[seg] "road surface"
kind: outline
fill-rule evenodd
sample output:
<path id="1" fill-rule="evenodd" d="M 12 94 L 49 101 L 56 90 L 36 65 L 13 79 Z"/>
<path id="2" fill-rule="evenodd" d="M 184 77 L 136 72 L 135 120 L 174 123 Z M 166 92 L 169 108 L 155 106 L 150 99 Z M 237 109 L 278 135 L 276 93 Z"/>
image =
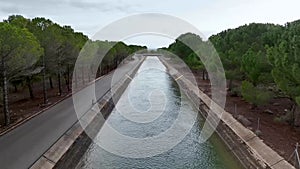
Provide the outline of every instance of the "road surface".
<path id="1" fill-rule="evenodd" d="M 67 131 L 73 124 L 77 122 L 77 116 L 74 109 L 72 97 L 70 97 L 53 107 L 32 119 L 10 132 L 0 137 L 0 169 L 25 169 L 31 166 L 36 160 Z M 111 79 L 120 79 L 123 77 L 135 67 L 141 60 L 141 58 L 134 58 L 136 59 L 120 66 L 118 70 L 118 74 L 111 73 L 105 76 L 96 82 L 95 87 L 96 95 L 97 99 L 101 98 L 111 87 Z M 82 105 L 82 108 L 87 110 L 91 105 Z M 79 92 L 86 90 L 91 86 L 89 86 Z M 116 82 L 115 80 L 112 81 Z"/>

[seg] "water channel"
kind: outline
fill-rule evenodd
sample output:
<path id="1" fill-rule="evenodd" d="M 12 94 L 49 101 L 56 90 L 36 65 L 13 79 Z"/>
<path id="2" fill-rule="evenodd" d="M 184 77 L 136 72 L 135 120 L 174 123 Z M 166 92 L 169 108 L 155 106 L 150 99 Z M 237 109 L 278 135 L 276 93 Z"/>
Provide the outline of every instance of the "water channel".
<path id="1" fill-rule="evenodd" d="M 115 108 L 98 134 L 95 140 L 88 149 L 77 166 L 78 169 L 128 169 L 138 168 L 153 169 L 186 169 L 238 169 L 242 168 L 241 166 L 216 135 L 206 142 L 201 144 L 198 141 L 203 123 L 203 119 L 187 98 L 180 90 L 175 80 L 166 73 L 166 69 L 157 57 L 147 57 L 134 78 L 120 99 Z M 174 129 L 172 133 L 167 134 L 170 128 Z M 152 140 L 146 138 L 157 138 Z M 131 142 L 132 139 L 136 141 Z"/>

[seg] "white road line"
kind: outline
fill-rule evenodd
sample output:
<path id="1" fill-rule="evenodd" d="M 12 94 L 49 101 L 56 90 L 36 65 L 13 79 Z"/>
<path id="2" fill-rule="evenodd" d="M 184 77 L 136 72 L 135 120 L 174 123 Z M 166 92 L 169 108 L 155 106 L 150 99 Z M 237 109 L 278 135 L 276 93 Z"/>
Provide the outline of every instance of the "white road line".
<path id="1" fill-rule="evenodd" d="M 183 77 L 183 75 L 180 76 L 174 80 L 176 81 Z"/>
<path id="2" fill-rule="evenodd" d="M 128 74 L 124 75 L 131 80 L 133 80 Z"/>

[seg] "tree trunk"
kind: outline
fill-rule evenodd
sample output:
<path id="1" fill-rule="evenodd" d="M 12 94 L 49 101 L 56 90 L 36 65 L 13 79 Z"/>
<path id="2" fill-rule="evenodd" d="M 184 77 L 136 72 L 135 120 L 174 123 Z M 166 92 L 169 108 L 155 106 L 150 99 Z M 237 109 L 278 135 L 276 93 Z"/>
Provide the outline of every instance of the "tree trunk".
<path id="1" fill-rule="evenodd" d="M 67 65 L 67 77 L 66 75 L 67 81 L 66 80 L 67 84 L 67 88 L 68 92 L 71 90 L 70 85 L 70 67 L 71 66 Z"/>
<path id="2" fill-rule="evenodd" d="M 55 88 L 53 86 L 53 84 L 52 77 L 50 75 L 49 77 L 49 84 L 51 89 Z"/>
<path id="3" fill-rule="evenodd" d="M 84 66 L 81 67 L 82 80 L 82 84 L 85 85 L 85 79 L 84 70 Z"/>
<path id="4" fill-rule="evenodd" d="M 58 88 L 59 90 L 58 93 L 60 97 L 62 93 L 61 80 L 61 74 L 62 73 L 58 72 Z"/>
<path id="5" fill-rule="evenodd" d="M 67 91 L 70 91 L 69 85 L 68 76 L 66 73 L 64 76 L 65 82 L 66 88 L 67 86 Z"/>
<path id="6" fill-rule="evenodd" d="M 30 96 L 31 99 L 34 99 L 33 91 L 31 83 L 31 78 L 30 77 L 26 77 L 26 85 L 27 85 Z"/>
<path id="7" fill-rule="evenodd" d="M 293 111 L 294 118 L 293 121 L 294 119 L 294 124 L 292 124 L 296 127 L 300 127 L 300 108 L 296 103 L 295 105 L 292 111 Z"/>
<path id="8" fill-rule="evenodd" d="M 77 74 L 77 70 L 78 69 L 74 68 L 74 75 L 73 75 L 75 86 L 76 91 L 78 87 L 78 79 Z M 74 90 L 74 89 L 73 88 L 73 90 Z"/>
<path id="9" fill-rule="evenodd" d="M 97 73 L 96 78 L 99 78 L 101 75 L 101 64 L 97 70 Z"/>
<path id="10" fill-rule="evenodd" d="M 44 72 L 43 75 L 43 103 L 46 104 L 47 104 L 48 100 L 47 93 L 46 82 L 46 78 Z"/>
<path id="11" fill-rule="evenodd" d="M 206 80 L 209 80 L 209 75 L 207 71 L 205 69 L 205 74 Z"/>
<path id="12" fill-rule="evenodd" d="M 1 61 L 2 77 L 2 87 L 3 93 L 2 91 L 3 97 L 3 111 L 5 120 L 5 124 L 6 126 L 10 125 L 10 115 L 8 101 L 8 94 L 7 77 L 7 70 L 6 70 L 4 58 L 2 57 Z"/>
<path id="13" fill-rule="evenodd" d="M 229 83 L 228 90 L 231 91 L 232 89 L 232 85 L 233 83 L 231 78 L 229 81 Z"/>
<path id="14" fill-rule="evenodd" d="M 115 64 L 114 68 L 116 69 L 118 65 L 118 59 L 116 57 Z"/>
<path id="15" fill-rule="evenodd" d="M 14 92 L 17 93 L 18 91 L 17 86 L 18 85 L 14 84 Z"/>
<path id="16" fill-rule="evenodd" d="M 91 82 L 91 68 L 86 69 L 88 70 L 87 74 L 88 72 L 88 82 Z"/>
<path id="17" fill-rule="evenodd" d="M 46 105 L 48 101 L 47 95 L 46 80 L 46 70 L 45 59 L 45 55 L 43 55 L 43 72 L 41 73 L 43 73 L 42 77 L 43 81 L 42 79 L 43 83 L 43 104 L 45 104 Z"/>
<path id="18" fill-rule="evenodd" d="M 101 65 L 100 70 L 101 73 L 100 74 L 102 77 L 105 73 L 104 74 L 105 69 L 105 65 Z"/>

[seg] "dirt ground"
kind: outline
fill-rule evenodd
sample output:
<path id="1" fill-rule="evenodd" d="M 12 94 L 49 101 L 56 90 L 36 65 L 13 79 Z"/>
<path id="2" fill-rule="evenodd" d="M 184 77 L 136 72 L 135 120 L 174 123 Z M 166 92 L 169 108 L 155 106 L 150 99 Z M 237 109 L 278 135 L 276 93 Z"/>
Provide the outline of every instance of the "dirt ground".
<path id="1" fill-rule="evenodd" d="M 54 89 L 52 89 L 48 86 L 47 94 L 48 96 L 48 102 L 47 106 L 43 105 L 43 93 L 42 84 L 38 83 L 33 84 L 34 95 L 35 97 L 34 99 L 30 99 L 28 90 L 26 87 L 20 88 L 19 87 L 18 92 L 14 92 L 13 89 L 10 89 L 9 98 L 9 108 L 11 112 L 11 124 L 8 128 L 3 126 L 4 120 L 2 110 L 2 106 L 0 106 L 1 110 L 0 111 L 0 121 L 1 119 L 0 126 L 0 133 L 2 133 L 13 126 L 14 126 L 18 123 L 21 123 L 29 117 L 36 114 L 47 107 L 52 105 L 57 102 L 63 99 L 69 94 L 72 92 L 68 91 L 66 85 L 62 86 L 63 91 L 62 95 L 58 96 L 58 90 L 56 87 L 57 85 L 54 81 Z"/>
<path id="2" fill-rule="evenodd" d="M 276 151 L 287 160 L 293 164 L 295 157 L 291 158 L 296 146 L 297 142 L 300 142 L 300 134 L 299 129 L 293 127 L 285 122 L 280 122 L 275 118 L 282 117 L 286 112 L 285 110 L 291 109 L 292 103 L 289 99 L 285 98 L 280 98 L 271 100 L 269 104 L 253 108 L 253 106 L 245 101 L 241 97 L 235 96 L 231 96 L 227 92 L 227 97 L 225 109 L 235 117 L 242 115 L 252 123 L 246 127 L 250 129 L 255 132 L 258 128 L 261 132 L 261 135 L 258 136 L 269 146 Z M 210 80 L 202 80 L 202 74 L 194 73 L 198 83 L 199 88 L 203 91 L 208 95 L 210 95 Z M 265 110 L 269 110 L 273 113 L 266 113 Z M 259 129 L 258 126 L 258 121 L 260 121 L 259 124 Z"/>

